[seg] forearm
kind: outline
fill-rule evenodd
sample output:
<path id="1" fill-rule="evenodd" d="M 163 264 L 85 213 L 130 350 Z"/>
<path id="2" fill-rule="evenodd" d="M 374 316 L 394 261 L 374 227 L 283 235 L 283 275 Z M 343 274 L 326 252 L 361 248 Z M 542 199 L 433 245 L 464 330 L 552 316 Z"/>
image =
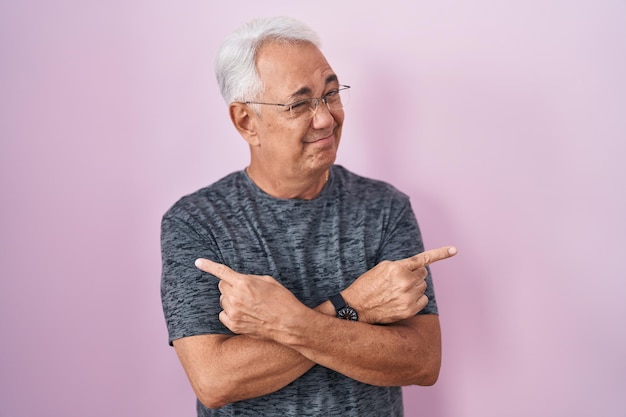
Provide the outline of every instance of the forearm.
<path id="1" fill-rule="evenodd" d="M 277 335 L 276 341 L 297 351 L 310 360 L 354 379 L 368 384 L 384 386 L 431 385 L 437 381 L 441 362 L 441 346 L 439 322 L 437 315 L 421 315 L 391 325 L 381 326 L 340 320 L 319 314 L 313 314 L 303 320 L 295 320 L 290 324 L 289 333 Z"/>
<path id="2" fill-rule="evenodd" d="M 188 375 L 197 396 L 204 405 L 210 408 L 216 408 L 233 402 L 261 396 L 277 391 L 292 382 L 310 369 L 314 364 L 296 351 L 271 341 L 255 339 L 245 336 L 232 336 L 218 342 L 210 357 L 206 357 L 206 362 L 194 367 L 195 375 Z"/>
<path id="3" fill-rule="evenodd" d="M 212 334 L 189 337 L 174 341 L 174 346 L 198 399 L 208 408 L 216 408 L 234 402 L 257 397 L 277 391 L 295 380 L 312 368 L 315 363 L 291 348 L 270 340 L 260 339 L 242 335 L 218 335 Z M 323 314 L 334 314 L 334 310 L 328 301 L 314 309 Z"/>
<path id="4" fill-rule="evenodd" d="M 276 341 L 239 335 L 201 335 L 175 340 L 174 345 L 198 399 L 208 408 L 216 408 L 233 402 L 261 396 L 277 391 L 300 377 L 317 363 L 357 380 L 373 385 L 395 386 L 410 385 L 430 385 L 436 381 L 440 364 L 440 343 L 438 317 L 430 315 L 418 316 L 393 325 L 383 326 L 340 320 L 334 317 L 334 310 L 328 301 L 291 323 L 289 333 L 276 336 Z"/>

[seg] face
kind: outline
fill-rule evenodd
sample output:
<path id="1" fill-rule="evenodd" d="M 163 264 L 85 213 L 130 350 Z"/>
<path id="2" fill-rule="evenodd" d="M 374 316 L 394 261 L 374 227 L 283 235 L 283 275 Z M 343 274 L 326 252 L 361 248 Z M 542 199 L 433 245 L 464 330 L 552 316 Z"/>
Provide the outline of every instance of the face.
<path id="1" fill-rule="evenodd" d="M 340 139 L 344 115 L 343 109 L 331 111 L 321 101 L 313 119 L 290 119 L 288 109 L 282 107 L 262 105 L 256 124 L 257 137 L 252 150 L 252 163 L 271 168 L 278 174 L 290 177 L 298 177 L 317 174 L 327 169 L 334 163 Z M 339 82 L 336 75 L 319 49 L 310 44 L 286 45 L 274 42 L 264 45 L 257 55 L 257 71 L 266 89 L 258 101 L 270 103 L 290 103 L 309 98 L 321 97 L 330 91 L 339 88 Z"/>

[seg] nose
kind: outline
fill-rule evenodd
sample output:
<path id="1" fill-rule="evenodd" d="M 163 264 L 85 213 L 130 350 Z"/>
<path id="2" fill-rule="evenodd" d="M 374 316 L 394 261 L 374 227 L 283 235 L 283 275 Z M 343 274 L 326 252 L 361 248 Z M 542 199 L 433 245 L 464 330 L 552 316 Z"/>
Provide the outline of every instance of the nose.
<path id="1" fill-rule="evenodd" d="M 328 127 L 334 123 L 334 117 L 325 101 L 322 99 L 317 99 L 315 105 L 315 111 L 313 116 L 312 123 L 313 127 L 317 129 L 322 128 Z"/>

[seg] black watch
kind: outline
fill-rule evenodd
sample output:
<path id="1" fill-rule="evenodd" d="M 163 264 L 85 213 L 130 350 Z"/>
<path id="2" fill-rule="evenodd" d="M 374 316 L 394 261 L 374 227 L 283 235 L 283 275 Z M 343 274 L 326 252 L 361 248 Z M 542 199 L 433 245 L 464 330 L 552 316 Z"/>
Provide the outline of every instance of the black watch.
<path id="1" fill-rule="evenodd" d="M 341 295 L 342 294 L 338 294 L 330 297 L 329 299 L 334 306 L 336 311 L 336 317 L 342 319 L 347 320 L 358 321 L 358 314 L 355 309 L 349 306 Z"/>

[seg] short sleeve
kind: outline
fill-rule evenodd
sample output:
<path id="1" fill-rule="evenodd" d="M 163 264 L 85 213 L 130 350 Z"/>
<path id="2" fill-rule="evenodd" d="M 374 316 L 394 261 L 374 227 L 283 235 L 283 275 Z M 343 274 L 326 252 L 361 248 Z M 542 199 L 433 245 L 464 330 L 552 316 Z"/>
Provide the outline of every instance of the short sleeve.
<path id="1" fill-rule="evenodd" d="M 161 229 L 161 245 L 162 263 L 161 292 L 162 306 L 167 326 L 170 346 L 175 339 L 194 335 L 218 333 L 229 334 L 229 330 L 220 322 L 218 317 L 220 312 L 219 299 L 218 279 L 196 268 L 194 264 L 195 260 L 200 257 L 217 260 L 210 236 L 199 224 L 194 224 L 192 216 L 187 216 L 179 210 L 171 210 L 162 218 Z"/>

